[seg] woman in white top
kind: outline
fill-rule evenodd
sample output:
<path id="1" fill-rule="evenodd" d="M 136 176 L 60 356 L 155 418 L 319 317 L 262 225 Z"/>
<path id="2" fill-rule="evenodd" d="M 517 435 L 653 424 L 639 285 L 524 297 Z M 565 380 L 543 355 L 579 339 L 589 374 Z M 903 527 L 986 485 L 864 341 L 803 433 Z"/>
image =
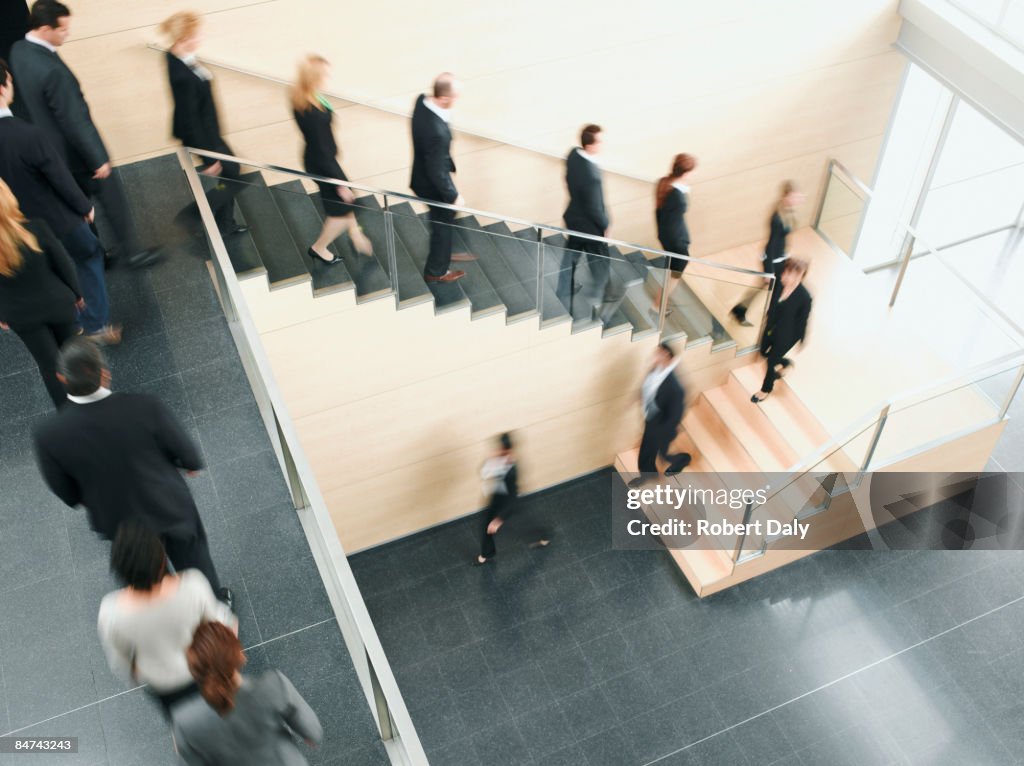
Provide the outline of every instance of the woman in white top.
<path id="1" fill-rule="evenodd" d="M 227 606 L 217 600 L 205 576 L 193 568 L 176 574 L 168 574 L 166 554 L 158 535 L 136 522 L 125 522 L 120 525 L 111 550 L 111 568 L 126 587 L 105 596 L 99 607 L 98 632 L 112 671 L 127 681 L 147 684 L 167 713 L 172 703 L 197 692 L 185 654 L 196 628 L 203 621 L 219 621 L 237 631 L 237 621 Z"/>

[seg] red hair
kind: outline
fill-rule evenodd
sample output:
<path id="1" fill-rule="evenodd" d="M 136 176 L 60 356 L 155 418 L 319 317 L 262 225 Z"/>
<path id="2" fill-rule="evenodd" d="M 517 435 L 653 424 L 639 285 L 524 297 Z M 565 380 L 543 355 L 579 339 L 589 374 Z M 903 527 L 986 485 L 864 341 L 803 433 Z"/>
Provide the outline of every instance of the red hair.
<path id="1" fill-rule="evenodd" d="M 230 628 L 220 622 L 203 622 L 195 630 L 192 643 L 185 653 L 189 669 L 196 682 L 203 698 L 221 717 L 234 709 L 236 689 L 235 674 L 246 664 L 246 658 L 238 638 Z"/>
<path id="2" fill-rule="evenodd" d="M 656 207 L 660 209 L 671 190 L 673 183 L 687 173 L 693 170 L 696 165 L 696 160 L 692 155 L 685 153 L 680 153 L 674 157 L 672 166 L 669 174 L 659 179 L 656 189 Z"/>

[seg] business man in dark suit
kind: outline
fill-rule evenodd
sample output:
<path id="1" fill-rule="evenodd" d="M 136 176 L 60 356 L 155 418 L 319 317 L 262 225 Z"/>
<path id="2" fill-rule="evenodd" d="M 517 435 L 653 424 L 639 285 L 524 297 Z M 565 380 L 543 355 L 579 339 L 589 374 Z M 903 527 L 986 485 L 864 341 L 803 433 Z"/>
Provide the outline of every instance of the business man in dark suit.
<path id="1" fill-rule="evenodd" d="M 654 362 L 642 385 L 641 396 L 645 425 L 638 458 L 638 468 L 641 474 L 634 482 L 641 483 L 644 478 L 643 474 L 658 474 L 656 460 L 659 455 L 669 464 L 665 472 L 667 476 L 678 474 L 691 462 L 691 455 L 687 453 L 673 454 L 669 452 L 670 446 L 675 438 L 685 410 L 685 391 L 673 372 L 678 362 L 669 344 L 662 343 L 655 350 Z"/>
<path id="2" fill-rule="evenodd" d="M 452 137 L 449 125 L 450 111 L 459 95 L 459 83 L 451 73 L 443 73 L 435 79 L 431 95 L 421 94 L 415 104 L 412 120 L 412 135 L 414 154 L 410 186 L 416 195 L 428 200 L 461 206 L 464 202 L 451 177 L 456 170 L 450 151 Z M 423 278 L 429 283 L 452 283 L 465 275 L 465 271 L 449 269 L 451 261 L 473 261 L 476 257 L 465 253 L 452 254 L 452 227 L 456 212 L 447 209 L 430 207 L 428 213 L 430 224 L 430 247 Z"/>
<path id="3" fill-rule="evenodd" d="M 70 9 L 55 0 L 38 0 L 32 7 L 29 21 L 30 31 L 12 46 L 10 63 L 19 91 L 19 113 L 41 129 L 51 143 L 60 153 L 83 193 L 90 198 L 95 197 L 111 226 L 116 239 L 115 258 L 137 267 L 148 265 L 159 257 L 159 252 L 141 247 L 123 187 L 118 176 L 113 173 L 107 151 L 95 125 L 77 79 L 56 51 L 67 39 L 70 29 Z"/>
<path id="4" fill-rule="evenodd" d="M 28 29 L 28 7 L 25 0 L 0 0 L 0 58 L 8 59 L 11 45 L 22 38 Z"/>
<path id="5" fill-rule="evenodd" d="M 601 127 L 590 123 L 581 131 L 581 146 L 571 150 L 566 160 L 566 179 L 570 200 L 563 217 L 567 228 L 573 231 L 605 237 L 610 222 L 604 203 L 602 180 L 597 158 L 602 146 Z M 590 318 L 596 321 L 607 319 L 602 313 L 602 304 L 611 304 L 614 298 L 610 294 L 610 265 L 606 243 L 570 235 L 567 242 L 567 255 L 559 274 L 557 294 L 567 309 L 572 310 L 572 293 L 576 291 L 575 282 L 576 267 L 581 253 L 586 253 L 591 280 L 582 290 L 584 300 L 591 310 Z"/>
<path id="6" fill-rule="evenodd" d="M 52 492 L 69 506 L 84 505 L 92 528 L 104 539 L 113 539 L 121 522 L 130 519 L 139 521 L 161 536 L 169 560 L 178 571 L 190 568 L 200 569 L 223 601 L 230 597 L 230 592 L 222 589 L 210 555 L 205 531 L 193 499 L 182 476 L 182 470 L 193 474 L 203 468 L 198 448 L 167 408 L 155 396 L 110 392 L 110 374 L 98 346 L 86 339 L 72 339 L 63 346 L 58 362 L 59 376 L 67 391 L 69 404 L 39 425 L 34 433 L 36 456 L 43 477 Z"/>
<path id="7" fill-rule="evenodd" d="M 6 63 L 0 60 L 0 176 L 10 188 L 26 218 L 44 220 L 61 242 L 75 264 L 85 304 L 79 315 L 79 321 L 85 333 L 98 343 L 115 344 L 121 340 L 121 328 L 110 324 L 110 313 L 104 274 L 103 249 L 88 225 L 95 215 L 91 203 L 76 185 L 67 168 L 38 128 L 12 115 L 10 106 L 15 94 L 14 83 Z"/>

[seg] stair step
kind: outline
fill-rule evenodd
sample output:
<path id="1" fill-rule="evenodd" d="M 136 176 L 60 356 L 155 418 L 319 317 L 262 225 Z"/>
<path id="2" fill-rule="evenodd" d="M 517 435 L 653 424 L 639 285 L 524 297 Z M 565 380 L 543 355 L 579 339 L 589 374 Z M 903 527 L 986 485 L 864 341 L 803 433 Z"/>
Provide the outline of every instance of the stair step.
<path id="1" fill-rule="evenodd" d="M 714 470 L 720 474 L 759 474 L 759 468 L 744 446 L 730 430 L 702 395 L 687 411 L 684 417 L 683 426 Z M 731 486 L 732 482 L 726 480 L 726 484 Z"/>
<path id="2" fill-rule="evenodd" d="M 408 306 L 435 300 L 435 295 L 427 285 L 422 276 L 422 267 L 418 267 L 399 237 L 395 235 L 394 240 L 399 306 Z M 386 276 L 390 274 L 390 265 L 387 260 L 386 229 L 383 210 L 374 195 L 368 195 L 357 199 L 356 217 L 364 231 L 374 245 L 374 254 Z"/>
<path id="3" fill-rule="evenodd" d="M 643 283 L 646 279 L 648 270 L 644 257 L 637 250 L 625 255 L 616 245 L 609 248 L 612 272 L 627 287 Z M 640 262 L 637 261 L 635 256 L 639 256 Z"/>
<path id="4" fill-rule="evenodd" d="M 534 287 L 530 293 L 517 275 L 506 262 L 498 248 L 498 237 L 482 229 L 477 219 L 473 216 L 465 216 L 455 221 L 461 227 L 460 232 L 469 250 L 479 256 L 478 262 L 484 273 L 497 292 L 505 306 L 508 321 L 518 320 L 536 313 L 536 301 L 535 292 L 536 276 L 535 271 L 530 286 Z"/>
<path id="5" fill-rule="evenodd" d="M 631 284 L 639 284 L 642 280 L 638 278 L 632 265 L 609 258 L 609 270 L 610 289 L 622 295 Z M 578 299 L 572 301 L 573 315 L 573 333 L 580 332 L 591 329 L 597 324 L 591 317 L 592 306 Z M 602 331 L 602 336 L 617 334 L 627 329 L 624 325 L 633 326 L 619 305 L 612 314 Z M 543 239 L 545 245 L 558 251 L 566 251 L 566 238 L 560 234 L 553 234 Z M 589 269 L 586 256 L 582 254 L 577 262 L 576 275 L 579 283 L 586 284 L 588 277 L 580 277 L 581 269 L 586 273 Z M 623 275 L 620 275 L 618 263 L 624 267 Z M 568 263 L 559 268 L 568 268 Z"/>
<path id="6" fill-rule="evenodd" d="M 632 327 L 632 338 L 636 340 L 658 332 L 656 323 L 648 314 L 647 308 L 643 308 L 643 302 L 638 306 L 635 300 L 642 299 L 642 295 L 635 292 L 639 286 L 635 286 L 627 289 L 626 295 L 620 307 Z"/>
<path id="7" fill-rule="evenodd" d="M 729 376 L 726 384 L 704 392 L 706 400 L 733 435 L 740 441 L 762 471 L 767 472 L 783 472 L 798 462 L 798 454 L 786 441 L 758 405 L 751 402 L 750 397 L 733 377 Z"/>
<path id="8" fill-rule="evenodd" d="M 311 198 L 299 180 L 293 180 L 271 187 L 271 193 L 287 225 L 292 238 L 307 256 L 309 270 L 312 278 L 314 295 L 320 295 L 355 288 L 354 282 L 344 263 L 328 265 L 318 258 L 314 259 L 308 258 L 307 248 L 318 238 L 323 220 Z M 338 249 L 332 244 L 328 249 L 336 257 L 340 256 Z"/>
<path id="9" fill-rule="evenodd" d="M 717 350 L 715 344 L 717 339 L 720 344 L 734 343 L 727 335 L 723 338 L 724 330 L 684 281 L 680 281 L 671 295 L 668 306 L 671 310 L 666 319 L 664 339 L 669 341 L 685 337 L 687 349 L 708 343 L 712 344 L 713 350 Z M 644 285 L 649 301 L 652 305 L 660 287 L 663 272 L 650 270 Z"/>
<path id="10" fill-rule="evenodd" d="M 242 232 L 222 239 L 237 277 L 244 278 L 266 275 L 266 269 L 262 262 L 257 248 L 249 232 Z M 240 217 L 236 212 L 236 219 Z"/>
<path id="11" fill-rule="evenodd" d="M 569 310 L 557 296 L 558 266 L 560 259 L 545 257 L 543 266 L 544 278 L 541 312 L 541 318 L 542 326 L 548 326 L 569 320 Z M 519 241 L 522 251 L 526 256 L 535 275 L 537 267 L 537 230 L 531 227 L 515 231 L 512 236 Z M 493 225 L 499 234 L 508 229 L 507 225 L 503 223 Z"/>
<path id="12" fill-rule="evenodd" d="M 241 175 L 241 189 L 236 198 L 239 207 L 246 221 L 262 262 L 266 269 L 267 277 L 271 288 L 279 287 L 311 281 L 307 260 L 290 234 L 286 223 L 261 173 L 254 172 Z"/>

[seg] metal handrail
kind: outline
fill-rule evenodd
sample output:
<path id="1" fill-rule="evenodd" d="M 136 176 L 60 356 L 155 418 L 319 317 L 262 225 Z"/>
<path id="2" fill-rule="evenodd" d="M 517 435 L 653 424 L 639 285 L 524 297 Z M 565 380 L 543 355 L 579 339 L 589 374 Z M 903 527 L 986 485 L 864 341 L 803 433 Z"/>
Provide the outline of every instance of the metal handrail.
<path id="1" fill-rule="evenodd" d="M 291 460 L 290 470 L 294 471 L 306 501 L 304 510 L 310 514 L 326 550 L 320 552 L 328 557 L 330 567 L 364 651 L 371 666 L 372 675 L 362 687 L 376 719 L 379 713 L 368 685 L 378 684 L 386 702 L 389 721 L 377 720 L 383 731 L 397 729 L 407 762 L 416 766 L 427 765 L 427 759 L 404 701 L 339 539 L 308 459 L 304 451 L 248 307 L 207 199 L 199 176 L 189 156 L 190 149 L 179 148 L 177 155 L 197 205 L 201 219 L 211 241 L 219 287 L 226 292 L 235 323 L 258 374 L 276 420 L 278 435 Z M 353 655 L 352 660 L 358 672 L 362 658 Z"/>
<path id="2" fill-rule="evenodd" d="M 441 209 L 538 229 L 565 236 L 594 241 L 617 247 L 639 250 L 658 256 L 687 260 L 742 275 L 765 279 L 770 285 L 774 280 L 774 274 L 670 252 L 621 240 L 590 234 L 552 225 L 544 224 L 483 210 L 425 199 L 412 194 L 392 191 L 310 173 L 263 162 L 253 161 L 235 156 L 191 147 L 184 147 L 184 151 L 201 157 L 237 163 L 262 170 L 306 178 L 319 182 L 342 186 L 371 194 L 378 194 Z"/>

